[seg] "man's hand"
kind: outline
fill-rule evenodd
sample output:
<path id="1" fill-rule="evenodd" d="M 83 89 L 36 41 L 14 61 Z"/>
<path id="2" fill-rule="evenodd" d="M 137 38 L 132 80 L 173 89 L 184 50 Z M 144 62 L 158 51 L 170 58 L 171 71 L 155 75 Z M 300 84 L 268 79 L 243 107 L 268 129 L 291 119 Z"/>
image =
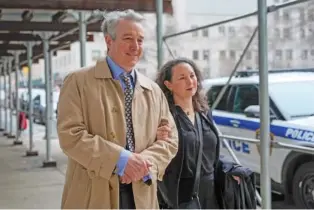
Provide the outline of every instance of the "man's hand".
<path id="1" fill-rule="evenodd" d="M 149 168 L 153 165 L 147 161 L 145 161 L 139 154 L 133 153 L 132 153 L 129 158 L 127 164 L 125 168 L 124 174 L 121 178 L 122 183 L 128 183 L 140 180 L 141 179 L 146 175 L 149 174 Z"/>
<path id="2" fill-rule="evenodd" d="M 125 174 L 121 177 L 120 178 L 121 183 L 126 184 L 130 184 L 132 182 L 132 178 L 126 174 Z M 148 161 L 146 161 L 146 165 L 148 168 L 152 166 L 150 162 Z M 147 175 L 149 175 L 147 174 L 149 173 L 145 174 L 142 178 Z"/>

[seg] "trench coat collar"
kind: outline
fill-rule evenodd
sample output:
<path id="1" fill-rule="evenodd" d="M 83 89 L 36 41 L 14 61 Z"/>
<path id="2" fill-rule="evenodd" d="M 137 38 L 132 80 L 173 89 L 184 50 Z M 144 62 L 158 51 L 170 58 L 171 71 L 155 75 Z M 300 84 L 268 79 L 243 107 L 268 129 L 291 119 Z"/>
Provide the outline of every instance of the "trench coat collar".
<path id="1" fill-rule="evenodd" d="M 95 78 L 100 79 L 113 79 L 112 74 L 109 67 L 107 62 L 106 59 L 100 59 L 102 60 L 98 60 L 95 67 L 95 72 L 94 74 Z M 142 90 L 142 88 L 149 90 L 152 90 L 151 81 L 145 76 L 136 70 L 135 71 L 136 77 L 136 81 L 135 88 L 141 90 Z"/>

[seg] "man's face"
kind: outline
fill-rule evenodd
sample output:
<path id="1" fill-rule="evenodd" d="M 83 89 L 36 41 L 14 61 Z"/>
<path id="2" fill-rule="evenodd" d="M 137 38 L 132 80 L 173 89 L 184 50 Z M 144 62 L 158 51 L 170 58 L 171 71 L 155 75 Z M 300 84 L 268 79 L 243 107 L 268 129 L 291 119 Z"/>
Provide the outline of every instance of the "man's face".
<path id="1" fill-rule="evenodd" d="M 120 20 L 117 25 L 115 29 L 116 33 L 116 37 L 114 41 L 110 35 L 106 35 L 105 39 L 108 49 L 109 49 L 108 54 L 113 60 L 115 62 L 126 71 L 131 71 L 139 60 L 142 54 L 143 48 L 144 32 L 143 28 L 141 24 L 130 20 Z"/>

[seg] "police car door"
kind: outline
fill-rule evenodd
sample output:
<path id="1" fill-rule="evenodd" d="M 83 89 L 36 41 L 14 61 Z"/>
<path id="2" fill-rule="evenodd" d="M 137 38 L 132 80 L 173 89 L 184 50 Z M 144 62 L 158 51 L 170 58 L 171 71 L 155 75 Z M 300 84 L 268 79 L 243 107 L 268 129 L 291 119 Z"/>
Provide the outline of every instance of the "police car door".
<path id="1" fill-rule="evenodd" d="M 230 103 L 229 105 L 230 109 L 229 115 L 225 116 L 224 123 L 228 125 L 229 127 L 228 135 L 239 137 L 250 138 L 254 138 L 256 132 L 259 128 L 259 119 L 255 118 L 249 118 L 245 116 L 244 111 L 248 106 L 253 105 L 259 105 L 258 94 L 258 88 L 252 84 L 246 85 L 236 85 L 229 98 Z M 238 141 L 228 140 L 231 147 L 236 153 L 237 156 L 241 162 L 241 164 L 250 168 L 254 171 L 259 173 L 260 167 L 260 158 L 256 144 L 251 144 L 246 142 L 242 142 Z"/>
<path id="2" fill-rule="evenodd" d="M 245 119 L 244 114 L 233 113 L 233 109 L 235 94 L 237 90 L 237 86 L 229 86 L 226 91 L 222 98 L 213 112 L 213 117 L 215 122 L 222 134 L 226 135 L 239 136 L 247 136 L 250 131 L 246 129 L 241 129 L 244 124 L 239 123 Z M 242 164 L 251 168 L 250 155 L 251 151 L 251 147 L 248 143 L 244 142 L 240 142 L 232 140 L 228 140 L 228 142 L 233 151 Z M 223 86 L 224 85 L 217 85 L 219 86 L 214 86 L 208 91 L 207 95 L 209 103 L 209 106 L 212 106 Z M 222 144 L 221 150 L 221 154 L 231 158 L 231 157 L 225 146 Z M 248 133 L 243 135 L 243 131 L 244 132 Z"/>

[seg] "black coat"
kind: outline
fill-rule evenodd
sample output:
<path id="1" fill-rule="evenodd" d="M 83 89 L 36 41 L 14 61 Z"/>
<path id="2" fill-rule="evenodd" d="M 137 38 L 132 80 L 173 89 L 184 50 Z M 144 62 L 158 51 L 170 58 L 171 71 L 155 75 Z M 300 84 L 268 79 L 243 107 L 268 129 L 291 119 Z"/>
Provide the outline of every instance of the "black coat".
<path id="1" fill-rule="evenodd" d="M 209 129 L 213 131 L 218 139 L 216 147 L 216 159 L 214 163 L 215 185 L 215 189 L 217 201 L 221 209 L 256 209 L 255 184 L 255 178 L 253 172 L 247 168 L 241 166 L 225 159 L 220 158 L 220 147 L 219 134 L 213 122 L 210 110 L 207 114 L 201 113 L 201 119 L 203 126 L 210 126 L 204 129 Z M 182 131 L 181 133 L 180 123 L 178 123 L 177 112 L 175 108 L 171 109 L 171 110 L 177 126 L 179 137 L 179 146 L 177 154 L 168 166 L 166 170 L 162 181 L 158 181 L 158 200 L 161 208 L 166 208 L 177 209 L 179 204 L 178 200 L 179 190 L 179 183 L 181 175 L 185 148 L 183 148 L 184 144 L 180 142 Z M 241 178 L 241 185 L 238 185 L 236 181 L 233 179 L 232 175 L 237 176 Z M 240 196 L 242 192 L 242 196 Z"/>
<path id="2" fill-rule="evenodd" d="M 256 209 L 257 205 L 256 195 L 255 193 L 256 189 L 255 180 L 255 176 L 253 172 L 249 169 L 233 163 L 225 161 L 219 161 L 215 173 L 215 189 L 216 193 L 217 201 L 221 209 Z M 240 177 L 240 185 L 236 182 L 232 176 Z"/>
<path id="3" fill-rule="evenodd" d="M 180 125 L 177 121 L 177 112 L 174 107 L 171 110 L 177 126 L 179 137 L 179 146 L 177 154 L 168 166 L 166 170 L 162 181 L 158 183 L 158 199 L 161 207 L 165 206 L 168 208 L 178 208 L 179 183 L 181 175 L 182 170 L 184 153 L 185 149 L 183 148 L 184 144 L 180 142 L 182 132 L 180 126 Z M 212 121 L 212 115 L 210 111 L 206 114 L 201 112 L 201 119 L 203 126 L 210 126 L 206 129 L 212 130 L 215 134 L 217 138 L 216 155 L 216 159 L 214 164 L 214 168 L 216 166 L 219 158 L 219 154 L 220 148 L 218 132 L 214 125 Z"/>

